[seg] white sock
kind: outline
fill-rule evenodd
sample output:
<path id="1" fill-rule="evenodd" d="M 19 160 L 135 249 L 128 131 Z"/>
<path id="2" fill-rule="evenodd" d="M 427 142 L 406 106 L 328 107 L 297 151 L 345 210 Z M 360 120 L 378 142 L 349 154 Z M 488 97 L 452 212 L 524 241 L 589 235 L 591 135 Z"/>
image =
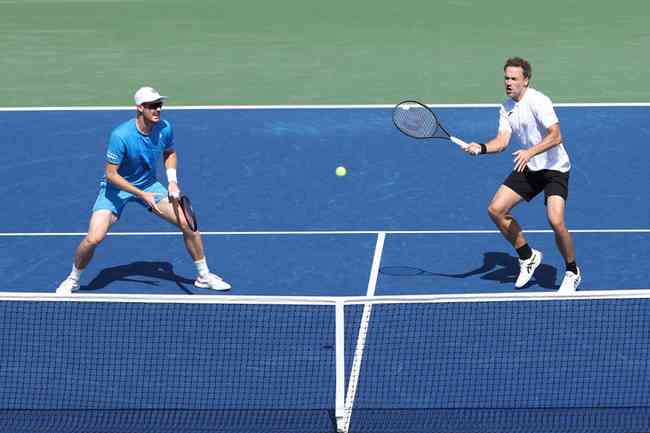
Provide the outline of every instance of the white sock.
<path id="1" fill-rule="evenodd" d="M 81 276 L 81 274 L 83 271 L 83 269 L 77 269 L 73 262 L 72 269 L 72 270 L 69 276 L 69 278 L 71 278 L 77 281 L 79 281 Z"/>
<path id="2" fill-rule="evenodd" d="M 208 274 L 209 270 L 205 256 L 203 259 L 202 259 L 194 262 L 197 268 L 198 273 L 200 276 L 204 276 Z"/>

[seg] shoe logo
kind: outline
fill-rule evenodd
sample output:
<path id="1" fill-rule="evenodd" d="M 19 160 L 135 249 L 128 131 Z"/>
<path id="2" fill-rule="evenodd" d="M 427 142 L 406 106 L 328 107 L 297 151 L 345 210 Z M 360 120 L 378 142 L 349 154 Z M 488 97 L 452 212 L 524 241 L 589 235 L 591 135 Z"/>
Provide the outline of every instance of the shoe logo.
<path id="1" fill-rule="evenodd" d="M 532 272 L 533 269 L 535 265 L 535 258 L 533 257 L 530 262 L 530 263 L 527 264 L 527 271 L 528 273 Z"/>

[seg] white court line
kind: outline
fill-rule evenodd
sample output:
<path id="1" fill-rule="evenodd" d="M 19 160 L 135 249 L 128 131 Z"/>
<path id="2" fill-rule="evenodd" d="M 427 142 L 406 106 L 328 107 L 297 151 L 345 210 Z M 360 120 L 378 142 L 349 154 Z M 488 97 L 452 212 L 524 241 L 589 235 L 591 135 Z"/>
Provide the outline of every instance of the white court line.
<path id="1" fill-rule="evenodd" d="M 324 230 L 320 231 L 209 231 L 201 232 L 203 236 L 238 235 L 248 236 L 261 235 L 355 235 L 369 234 L 376 235 L 380 233 L 389 234 L 438 234 L 442 235 L 449 234 L 496 234 L 501 233 L 497 230 L 357 230 L 341 231 L 333 230 L 331 231 Z M 85 236 L 87 232 L 0 232 L 0 237 L 74 237 Z M 650 229 L 576 229 L 568 230 L 572 233 L 593 233 L 606 234 L 629 233 L 650 233 Z M 177 236 L 182 235 L 182 232 L 109 232 L 107 236 Z M 550 229 L 532 230 L 525 230 L 522 232 L 530 234 L 550 234 L 554 232 Z"/>
<path id="2" fill-rule="evenodd" d="M 371 297 L 375 295 L 376 287 L 380 268 L 381 258 L 382 257 L 385 238 L 386 232 L 379 232 L 377 235 L 377 239 L 369 280 L 367 290 L 366 297 Z"/>
<path id="3" fill-rule="evenodd" d="M 320 104 L 292 105 L 211 105 L 165 106 L 165 110 L 238 110 L 293 109 L 378 109 L 393 108 L 396 104 L 390 103 L 388 104 Z M 0 107 L 0 112 L 30 112 L 53 111 L 111 111 L 134 110 L 134 106 L 79 106 L 75 107 L 55 106 L 49 107 Z M 596 107 L 650 107 L 650 102 L 623 102 L 619 103 L 613 102 L 583 103 L 555 103 L 554 106 L 559 107 L 581 108 Z M 494 103 L 441 104 L 427 103 L 427 105 L 433 108 L 493 108 L 500 107 L 500 104 Z"/>
<path id="4" fill-rule="evenodd" d="M 360 371 L 372 308 L 370 303 L 364 304 L 362 316 L 358 333 L 353 363 L 351 368 L 347 391 L 345 398 L 343 417 L 338 427 L 340 432 L 348 432 L 351 418 L 351 414 L 356 394 Z M 375 296 L 376 287 L 377 283 L 385 239 L 385 232 L 379 232 L 377 236 L 377 240 L 367 289 L 366 298 L 371 298 Z"/>

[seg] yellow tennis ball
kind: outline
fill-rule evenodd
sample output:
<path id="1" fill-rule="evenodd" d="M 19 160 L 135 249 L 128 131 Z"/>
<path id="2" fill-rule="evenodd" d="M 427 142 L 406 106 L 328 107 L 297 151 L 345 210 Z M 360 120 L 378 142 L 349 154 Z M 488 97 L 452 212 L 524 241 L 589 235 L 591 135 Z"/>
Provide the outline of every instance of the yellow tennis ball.
<path id="1" fill-rule="evenodd" d="M 347 170 L 346 168 L 342 166 L 338 166 L 336 169 L 336 175 L 340 177 L 342 177 L 346 175 L 347 174 Z"/>

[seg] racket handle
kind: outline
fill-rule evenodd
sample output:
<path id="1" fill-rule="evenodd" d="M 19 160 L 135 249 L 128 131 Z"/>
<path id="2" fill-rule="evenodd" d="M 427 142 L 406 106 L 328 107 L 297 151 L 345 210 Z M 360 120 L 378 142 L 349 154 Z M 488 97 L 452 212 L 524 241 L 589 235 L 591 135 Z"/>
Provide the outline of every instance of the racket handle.
<path id="1" fill-rule="evenodd" d="M 456 137 L 452 136 L 450 136 L 450 140 L 454 143 L 461 147 L 462 149 L 466 149 L 468 147 L 468 143 L 467 143 L 460 139 Z"/>

